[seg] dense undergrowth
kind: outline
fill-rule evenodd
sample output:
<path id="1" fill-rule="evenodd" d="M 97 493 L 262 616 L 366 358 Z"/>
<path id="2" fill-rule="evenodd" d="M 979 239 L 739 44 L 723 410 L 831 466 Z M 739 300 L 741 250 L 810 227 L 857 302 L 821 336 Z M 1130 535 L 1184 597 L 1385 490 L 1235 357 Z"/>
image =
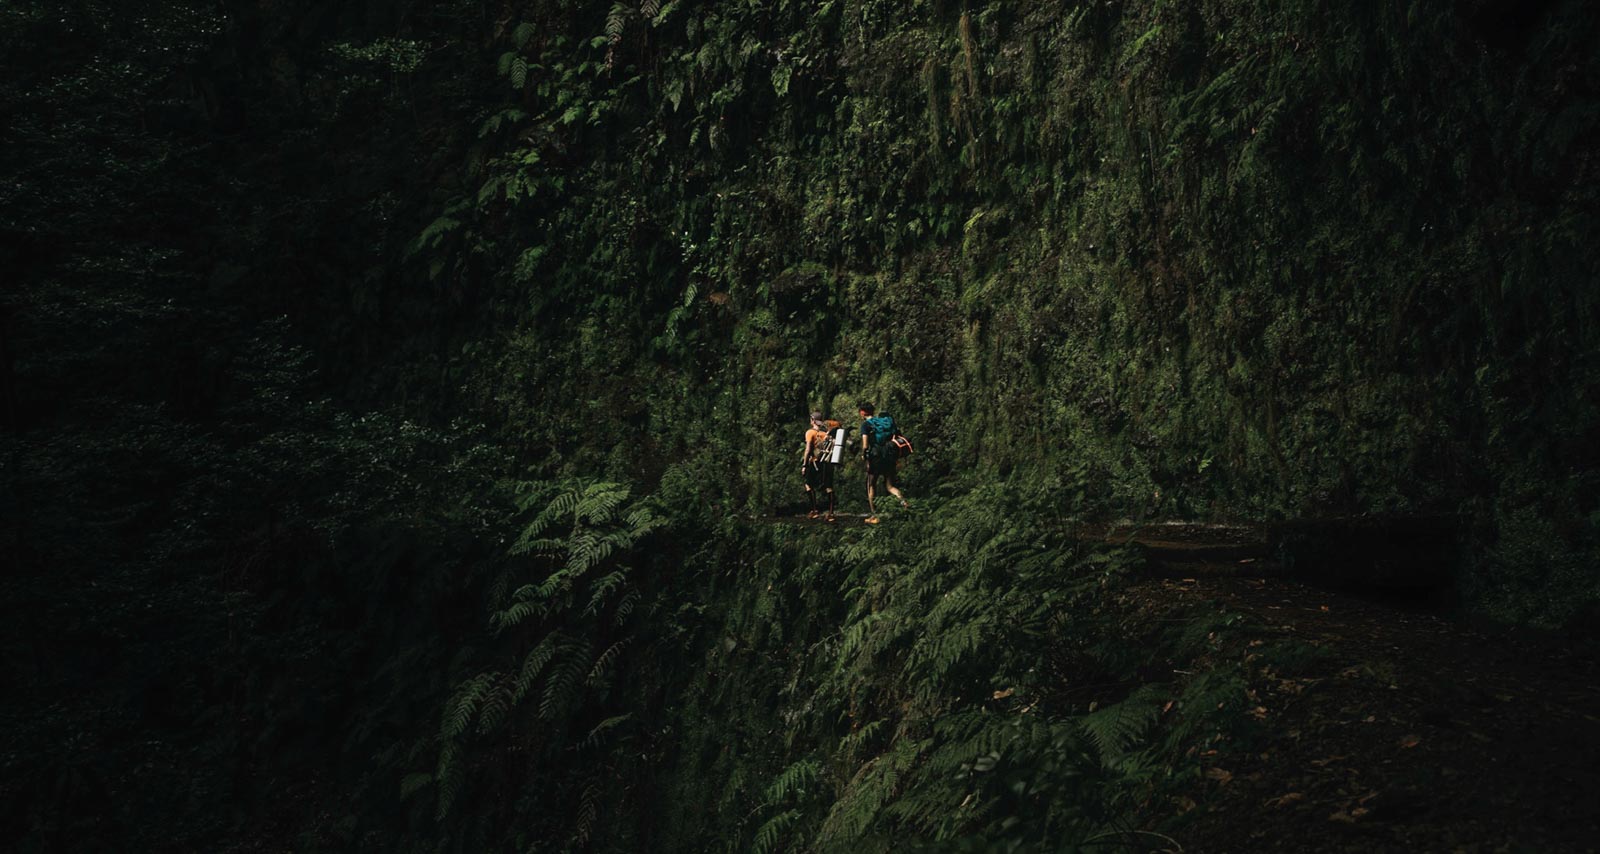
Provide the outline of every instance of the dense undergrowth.
<path id="1" fill-rule="evenodd" d="M 1315 1 L 1265 9 L 1242 3 L 1081 5 L 852 2 L 697 6 L 655 2 L 598 9 L 546 3 L 507 23 L 494 46 L 505 95 L 484 108 L 455 193 L 412 246 L 433 288 L 486 290 L 501 316 L 494 339 L 470 329 L 451 365 L 466 375 L 465 398 L 539 449 L 548 471 L 650 480 L 687 453 L 702 476 L 728 484 L 734 506 L 772 507 L 794 488 L 783 451 L 810 407 L 848 413 L 864 398 L 889 409 L 924 438 L 923 472 L 1023 478 L 1046 488 L 1087 470 L 1095 504 L 1125 515 L 1277 517 L 1378 511 L 1459 513 L 1470 533 L 1463 587 L 1480 610 L 1555 626 L 1592 598 L 1595 440 L 1594 163 L 1593 17 L 1569 2 L 1510 8 L 1417 3 L 1337 12 Z"/>
<path id="2" fill-rule="evenodd" d="M 1458 584 L 1476 611 L 1546 627 L 1581 625 L 1597 597 L 1596 151 L 1596 15 L 1581 3 L 1164 3 L 743 2 L 219 4 L 202 0 L 76 1 L 0 8 L 0 264 L 0 522 L 4 575 L 4 825 L 23 848 L 474 850 L 884 848 L 890 838 L 1022 850 L 1139 845 L 1182 830 L 1175 802 L 1213 739 L 1240 737 L 1243 676 L 1217 648 L 1232 627 L 1213 615 L 1143 615 L 1119 598 L 1128 558 L 1066 540 L 1065 519 L 1286 517 L 1423 510 L 1462 519 Z M 864 399 L 892 412 L 919 443 L 907 476 L 918 510 L 878 529 L 829 530 L 751 522 L 798 496 L 793 457 L 810 408 L 848 414 Z"/>
<path id="3" fill-rule="evenodd" d="M 407 789 L 435 794 L 455 847 L 470 850 L 509 838 L 531 851 L 590 845 L 606 850 L 901 850 L 906 844 L 991 850 L 1066 850 L 1093 843 L 1118 849 L 1181 824 L 1179 794 L 1200 778 L 1200 752 L 1227 746 L 1247 728 L 1245 678 L 1236 661 L 1210 661 L 1237 619 L 1214 615 L 1142 614 L 1117 598 L 1130 567 L 1129 555 L 1072 540 L 1045 504 L 991 488 L 941 500 L 879 529 L 729 524 L 685 559 L 650 560 L 644 543 L 660 520 L 646 502 L 629 506 L 627 490 L 612 484 L 567 485 L 532 521 L 518 551 L 537 542 L 531 577 L 492 618 L 504 630 L 493 655 L 510 663 L 466 678 L 445 708 L 439 776 L 416 775 Z M 533 768 L 543 783 L 532 801 L 494 795 Z"/>

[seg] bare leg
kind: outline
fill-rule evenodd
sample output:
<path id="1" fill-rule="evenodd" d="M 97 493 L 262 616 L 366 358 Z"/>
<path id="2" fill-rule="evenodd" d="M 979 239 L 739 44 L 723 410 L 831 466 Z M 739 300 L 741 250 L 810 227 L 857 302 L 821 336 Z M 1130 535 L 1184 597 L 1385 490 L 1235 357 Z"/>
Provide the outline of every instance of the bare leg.
<path id="1" fill-rule="evenodd" d="M 887 491 L 901 502 L 902 506 L 908 508 L 909 504 L 907 500 L 895 484 L 894 477 L 891 473 L 885 477 L 887 487 Z"/>

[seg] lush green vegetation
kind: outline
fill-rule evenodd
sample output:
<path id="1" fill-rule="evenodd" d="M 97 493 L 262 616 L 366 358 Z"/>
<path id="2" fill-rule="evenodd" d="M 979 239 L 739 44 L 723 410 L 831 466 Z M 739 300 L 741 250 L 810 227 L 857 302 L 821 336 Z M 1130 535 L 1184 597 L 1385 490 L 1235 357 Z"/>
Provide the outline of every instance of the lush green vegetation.
<path id="1" fill-rule="evenodd" d="M 1199 772 L 1196 747 L 1249 734 L 1225 615 L 1152 616 L 1118 597 L 1129 558 L 1072 542 L 1066 523 L 1087 518 L 1275 519 L 1364 512 L 1453 514 L 1461 519 L 1459 590 L 1476 612 L 1553 629 L 1580 623 L 1600 597 L 1600 410 L 1595 276 L 1600 130 L 1596 15 L 1580 3 L 1409 3 L 1362 10 L 1321 3 L 768 2 L 274 3 L 245 8 L 194 0 L 23 2 L 0 8 L 0 264 L 0 538 L 5 548 L 6 751 L 2 814 L 23 849 L 276 847 L 469 850 L 886 848 L 888 838 L 1030 850 L 1134 844 L 1182 829 L 1174 798 Z M 846 415 L 865 399 L 896 415 L 919 444 L 908 478 L 918 509 L 878 531 L 758 525 L 799 499 L 794 455 L 810 408 Z"/>

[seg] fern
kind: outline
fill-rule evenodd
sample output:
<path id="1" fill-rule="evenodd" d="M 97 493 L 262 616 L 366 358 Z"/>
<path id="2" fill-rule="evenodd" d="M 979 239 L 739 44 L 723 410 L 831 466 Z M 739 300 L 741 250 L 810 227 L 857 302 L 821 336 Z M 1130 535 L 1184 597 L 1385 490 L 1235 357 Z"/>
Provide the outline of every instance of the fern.
<path id="1" fill-rule="evenodd" d="M 500 726 L 507 719 L 515 700 L 513 692 L 504 677 L 498 677 L 493 689 L 484 697 L 479 711 L 477 732 L 481 735 L 489 732 Z"/>
<path id="2" fill-rule="evenodd" d="M 565 637 L 559 632 L 553 632 L 548 635 L 526 655 L 512 686 L 512 697 L 514 702 L 520 702 L 532 688 L 546 667 L 566 641 Z"/>
<path id="3" fill-rule="evenodd" d="M 847 758 L 854 760 L 876 736 L 884 730 L 886 721 L 881 719 L 872 721 L 840 739 L 836 753 Z"/>
<path id="4" fill-rule="evenodd" d="M 520 22 L 513 32 L 513 41 L 518 49 L 522 49 L 526 48 L 538 30 L 536 26 L 530 22 Z"/>
<path id="5" fill-rule="evenodd" d="M 1079 719 L 1080 726 L 1096 748 L 1103 764 L 1109 764 L 1122 756 L 1136 740 L 1142 737 L 1155 720 L 1165 695 L 1160 687 L 1147 685 L 1141 687 L 1125 700 L 1090 713 Z"/>
<path id="6" fill-rule="evenodd" d="M 611 645 L 595 659 L 584 679 L 585 683 L 593 687 L 603 683 L 621 652 L 629 643 L 632 638 L 624 638 Z"/>
<path id="7" fill-rule="evenodd" d="M 589 663 L 590 644 L 586 641 L 576 641 L 564 646 L 557 662 L 550 670 L 540 701 L 538 712 L 540 717 L 546 720 L 552 720 L 573 701 Z"/>
<path id="8" fill-rule="evenodd" d="M 820 767 L 814 759 L 803 759 L 790 765 L 767 787 L 764 797 L 767 805 L 779 805 L 785 803 L 791 795 L 803 792 L 806 787 L 815 783 L 818 778 Z"/>
<path id="9" fill-rule="evenodd" d="M 616 1 L 611 7 L 605 22 L 605 33 L 609 41 L 613 45 L 620 43 L 627 21 L 631 14 L 630 9 L 624 4 Z"/>
<path id="10" fill-rule="evenodd" d="M 436 816 L 441 820 L 447 815 L 457 798 L 465 777 L 464 763 L 461 761 L 459 745 L 453 740 L 446 740 L 441 744 L 437 765 L 436 778 L 438 782 L 438 798 Z"/>
<path id="11" fill-rule="evenodd" d="M 590 730 L 581 743 L 586 748 L 592 750 L 600 746 L 610 733 L 632 718 L 632 712 L 606 718 Z"/>
<path id="12" fill-rule="evenodd" d="M 433 774 L 422 772 L 414 772 L 406 775 L 401 781 L 399 793 L 400 799 L 404 802 L 420 790 L 433 783 L 435 779 Z"/>
<path id="13" fill-rule="evenodd" d="M 580 848 L 587 845 L 599 814 L 600 787 L 597 780 L 591 779 L 584 782 L 577 812 L 575 818 L 575 827 L 573 833 L 573 841 Z"/>
<path id="14" fill-rule="evenodd" d="M 753 854 L 769 854 L 779 850 L 786 836 L 798 822 L 802 814 L 799 809 L 788 809 L 773 815 L 757 830 L 751 850 Z"/>
<path id="15" fill-rule="evenodd" d="M 607 597 L 622 585 L 627 576 L 627 570 L 618 570 L 607 574 L 596 580 L 591 584 L 591 599 L 582 612 L 585 616 L 591 616 L 597 614 Z"/>
<path id="16" fill-rule="evenodd" d="M 466 681 L 459 686 L 448 703 L 441 724 L 441 739 L 447 741 L 454 740 L 465 733 L 480 705 L 495 689 L 495 673 L 483 673 Z"/>
<path id="17" fill-rule="evenodd" d="M 631 569 L 618 561 L 666 522 L 643 502 L 630 502 L 631 489 L 624 485 L 590 479 L 555 484 L 521 484 L 516 487 L 518 512 L 527 520 L 507 551 L 525 562 L 543 577 L 517 587 L 508 606 L 490 611 L 489 624 L 505 637 L 521 637 L 508 630 L 531 625 L 544 630 L 541 639 L 522 656 L 520 666 L 510 674 L 490 669 L 462 682 L 455 688 L 441 715 L 438 767 L 432 778 L 438 782 L 440 816 L 448 814 L 467 781 L 463 767 L 468 748 L 512 727 L 515 710 L 531 695 L 538 695 L 535 717 L 558 727 L 574 719 L 591 691 L 600 697 L 633 639 L 607 640 L 599 655 L 592 654 L 612 625 L 621 625 L 633 613 L 640 598 L 638 589 L 627 587 Z M 573 840 L 587 840 L 594 829 L 600 789 L 590 786 L 572 819 Z M 578 744 L 595 750 L 633 715 L 627 712 L 606 717 Z M 593 574 L 582 599 L 573 599 L 581 579 Z M 503 578 L 496 583 L 502 590 L 510 583 Z M 477 739 L 466 738 L 470 729 Z"/>
<path id="18" fill-rule="evenodd" d="M 616 605 L 613 612 L 613 626 L 620 627 L 625 623 L 639 600 L 641 594 L 637 588 L 633 588 L 626 591 Z"/>

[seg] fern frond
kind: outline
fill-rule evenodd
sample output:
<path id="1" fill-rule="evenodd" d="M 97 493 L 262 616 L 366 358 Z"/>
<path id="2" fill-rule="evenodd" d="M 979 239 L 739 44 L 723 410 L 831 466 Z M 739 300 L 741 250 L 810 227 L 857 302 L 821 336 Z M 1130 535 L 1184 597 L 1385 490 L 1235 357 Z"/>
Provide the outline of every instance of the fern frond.
<path id="1" fill-rule="evenodd" d="M 564 646 L 563 656 L 550 671 L 540 700 L 539 717 L 548 720 L 554 719 L 558 711 L 566 707 L 576 694 L 576 690 L 588 665 L 591 646 L 587 641 L 577 641 Z"/>
<path id="2" fill-rule="evenodd" d="M 801 813 L 799 809 L 789 809 L 772 816 L 757 830 L 752 847 L 752 854 L 769 854 L 779 850 L 782 843 L 787 837 L 788 832 L 799 820 Z"/>
<path id="3" fill-rule="evenodd" d="M 605 33 L 610 42 L 614 45 L 620 42 L 630 12 L 629 8 L 620 2 L 614 2 L 610 9 L 605 24 Z"/>
<path id="4" fill-rule="evenodd" d="M 525 658 L 517 676 L 512 685 L 513 702 L 519 702 L 523 699 L 566 639 L 560 632 L 553 632 L 542 640 Z"/>
<path id="5" fill-rule="evenodd" d="M 439 786 L 439 796 L 436 814 L 441 820 L 447 815 L 459 792 L 464 776 L 464 765 L 459 757 L 459 745 L 454 740 L 446 740 L 441 746 L 436 776 Z"/>
<path id="6" fill-rule="evenodd" d="M 626 591 L 616 605 L 613 616 L 613 625 L 619 627 L 623 625 L 631 614 L 641 595 L 637 587 Z"/>
<path id="7" fill-rule="evenodd" d="M 519 624 L 528 617 L 536 615 L 543 617 L 547 612 L 547 608 L 543 603 L 534 601 L 517 601 L 507 608 L 497 612 L 491 616 L 491 624 L 497 631 L 503 631 Z"/>
<path id="8" fill-rule="evenodd" d="M 480 704 L 494 688 L 496 674 L 486 672 L 473 677 L 460 685 L 447 705 L 441 725 L 441 738 L 446 741 L 454 740 L 465 732 Z"/>
<path id="9" fill-rule="evenodd" d="M 537 31 L 537 27 L 531 22 L 522 22 L 513 30 L 513 42 L 520 49 L 526 47 Z"/>
<path id="10" fill-rule="evenodd" d="M 615 663 L 622 650 L 631 642 L 631 638 L 623 638 L 610 646 L 595 659 L 585 678 L 585 684 L 595 685 L 604 680 Z"/>
<path id="11" fill-rule="evenodd" d="M 400 785 L 400 799 L 403 801 L 408 799 L 418 791 L 435 781 L 434 775 L 424 772 L 412 772 L 403 778 Z"/>
<path id="12" fill-rule="evenodd" d="M 881 719 L 869 722 L 853 732 L 848 734 L 840 739 L 836 753 L 840 755 L 853 760 L 874 737 L 883 730 L 886 722 Z"/>
<path id="13" fill-rule="evenodd" d="M 1102 763 L 1107 765 L 1123 755 L 1134 742 L 1139 739 L 1156 720 L 1160 708 L 1161 690 L 1158 686 L 1142 686 L 1125 700 L 1090 713 L 1079 719 L 1079 725 L 1099 753 Z"/>
<path id="14" fill-rule="evenodd" d="M 871 628 L 886 617 L 882 612 L 869 614 L 848 626 L 844 632 L 836 659 L 841 667 L 861 648 Z"/>
<path id="15" fill-rule="evenodd" d="M 590 779 L 584 784 L 574 826 L 573 840 L 579 848 L 585 847 L 591 836 L 599 811 L 600 786 L 598 780 Z"/>
<path id="16" fill-rule="evenodd" d="M 591 597 L 588 604 L 581 613 L 586 616 L 596 615 L 607 597 L 624 583 L 628 573 L 625 569 L 612 572 L 595 580 L 591 585 Z"/>
<path id="17" fill-rule="evenodd" d="M 479 709 L 477 731 L 479 735 L 485 734 L 497 727 L 507 718 L 514 702 L 513 693 L 507 681 L 503 678 L 497 678 L 493 690 L 486 694 Z"/>
<path id="18" fill-rule="evenodd" d="M 632 718 L 632 713 L 625 714 L 609 717 L 603 720 L 588 732 L 582 743 L 585 748 L 592 749 L 599 746 L 607 734 Z"/>
<path id="19" fill-rule="evenodd" d="M 766 805 L 776 805 L 784 803 L 791 794 L 804 791 L 806 787 L 816 782 L 820 771 L 820 766 L 815 759 L 802 759 L 792 764 L 781 773 L 767 788 L 764 796 Z"/>

